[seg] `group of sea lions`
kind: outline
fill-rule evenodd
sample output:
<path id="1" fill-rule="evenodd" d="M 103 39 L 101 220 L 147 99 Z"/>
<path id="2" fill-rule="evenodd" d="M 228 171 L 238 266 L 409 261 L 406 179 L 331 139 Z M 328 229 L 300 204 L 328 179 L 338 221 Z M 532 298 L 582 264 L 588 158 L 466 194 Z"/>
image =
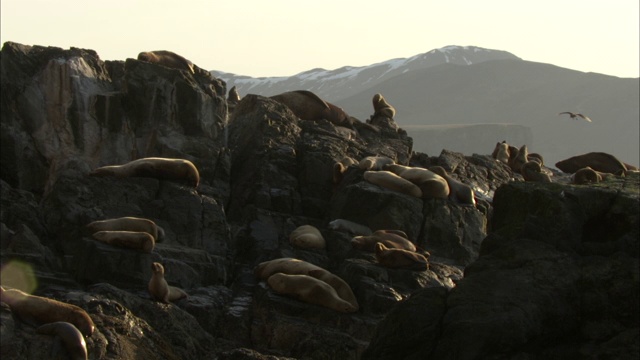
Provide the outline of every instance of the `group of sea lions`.
<path id="1" fill-rule="evenodd" d="M 629 164 L 622 162 L 614 156 L 610 154 L 602 152 L 592 152 L 579 155 L 557 162 L 555 165 L 558 169 L 566 173 L 572 174 L 571 183 L 578 184 L 596 183 L 611 176 L 625 176 L 628 171 L 638 171 L 638 168 Z M 506 140 L 496 144 L 492 153 L 492 157 L 498 161 L 507 164 L 513 172 L 521 174 L 525 181 L 544 182 L 552 182 L 551 177 L 551 172 L 544 168 L 544 164 L 542 156 L 536 153 L 528 153 L 527 145 L 523 145 L 519 149 L 506 143 Z"/>
<path id="2" fill-rule="evenodd" d="M 424 271 L 429 269 L 428 257 L 431 255 L 425 251 L 418 251 L 414 243 L 409 239 L 405 232 L 398 230 L 378 230 L 369 235 L 354 236 L 351 241 L 352 247 L 355 249 L 367 252 L 374 252 L 377 261 L 381 266 L 394 269 L 406 269 L 418 271 Z"/>
<path id="3" fill-rule="evenodd" d="M 429 169 L 396 164 L 394 160 L 384 156 L 368 156 L 358 161 L 350 157 L 346 157 L 336 162 L 333 168 L 333 178 L 334 184 L 338 184 L 342 179 L 347 169 L 352 166 L 364 171 L 363 176 L 366 181 L 394 191 L 418 198 L 437 198 L 448 199 L 457 203 L 475 206 L 476 202 L 473 190 L 470 186 L 454 178 L 447 173 L 445 169 L 439 166 L 434 166 Z"/>

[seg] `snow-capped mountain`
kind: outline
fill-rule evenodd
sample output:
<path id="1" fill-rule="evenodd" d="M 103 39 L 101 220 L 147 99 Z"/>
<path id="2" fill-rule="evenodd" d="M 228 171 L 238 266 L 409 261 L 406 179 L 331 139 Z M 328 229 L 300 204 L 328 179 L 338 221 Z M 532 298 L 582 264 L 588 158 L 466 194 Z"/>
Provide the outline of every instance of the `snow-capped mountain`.
<path id="1" fill-rule="evenodd" d="M 227 89 L 235 86 L 241 96 L 248 94 L 257 94 L 265 96 L 275 95 L 287 91 L 302 89 L 312 91 L 328 101 L 334 101 L 345 98 L 398 75 L 414 70 L 422 69 L 447 63 L 461 65 L 471 65 L 491 60 L 512 59 L 521 59 L 507 51 L 493 50 L 470 46 L 447 46 L 408 58 L 398 58 L 367 66 L 357 67 L 346 66 L 334 70 L 316 69 L 305 71 L 290 77 L 264 77 L 256 78 L 217 71 L 210 71 L 215 76 L 227 82 Z"/>

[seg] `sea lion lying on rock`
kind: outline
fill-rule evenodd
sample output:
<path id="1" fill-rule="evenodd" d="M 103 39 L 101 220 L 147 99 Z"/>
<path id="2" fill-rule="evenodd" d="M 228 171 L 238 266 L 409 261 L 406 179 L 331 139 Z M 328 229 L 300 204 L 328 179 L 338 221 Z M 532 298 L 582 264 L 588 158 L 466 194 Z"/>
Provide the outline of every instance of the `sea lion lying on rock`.
<path id="1" fill-rule="evenodd" d="M 540 182 L 544 182 L 548 183 L 551 182 L 551 178 L 547 173 L 543 172 L 542 168 L 539 162 L 535 161 L 529 161 L 523 164 L 520 171 L 525 181 Z"/>
<path id="2" fill-rule="evenodd" d="M 188 160 L 182 159 L 162 158 L 151 157 L 134 160 L 122 165 L 112 165 L 100 167 L 91 172 L 90 175 L 95 176 L 135 177 L 146 177 L 183 182 L 195 187 L 197 187 L 200 179 L 198 170 L 192 162 Z"/>
<path id="3" fill-rule="evenodd" d="M 180 55 L 170 51 L 164 50 L 158 50 L 154 51 L 142 52 L 138 54 L 138 60 L 158 64 L 163 66 L 187 71 L 194 75 L 195 71 L 194 64 L 190 61 Z"/>
<path id="4" fill-rule="evenodd" d="M 572 183 L 576 184 L 599 183 L 608 176 L 612 175 L 610 174 L 602 173 L 594 170 L 588 166 L 584 168 L 580 169 L 573 174 L 571 178 Z"/>
<path id="5" fill-rule="evenodd" d="M 461 204 L 466 204 L 475 206 L 476 204 L 474 193 L 473 189 L 469 186 L 451 177 L 442 166 L 433 166 L 428 169 L 437 174 L 445 179 L 448 185 L 450 191 L 448 197 L 449 199 Z"/>
<path id="6" fill-rule="evenodd" d="M 362 251 L 373 252 L 375 251 L 375 247 L 377 243 L 381 243 L 388 248 L 401 249 L 416 252 L 416 247 L 406 236 L 403 236 L 396 232 L 384 230 L 378 230 L 367 236 L 354 236 L 351 241 L 352 247 Z"/>
<path id="7" fill-rule="evenodd" d="M 315 227 L 311 225 L 304 225 L 300 226 L 290 233 L 289 238 L 291 244 L 297 247 L 305 249 L 324 249 L 326 246 L 326 242 L 320 231 Z"/>
<path id="8" fill-rule="evenodd" d="M 378 171 L 383 169 L 385 165 L 393 164 L 396 162 L 388 157 L 382 156 L 368 156 L 362 159 L 358 162 L 358 167 L 363 170 L 371 170 Z"/>
<path id="9" fill-rule="evenodd" d="M 85 336 L 91 336 L 95 330 L 95 326 L 91 318 L 85 310 L 77 306 L 53 299 L 39 296 L 31 295 L 17 289 L 11 289 L 0 287 L 0 301 L 8 304 L 14 314 L 27 323 L 44 324 L 52 323 L 61 321 L 71 323 Z"/>
<path id="10" fill-rule="evenodd" d="M 151 253 L 155 247 L 155 243 L 152 235 L 145 232 L 123 231 L 99 231 L 92 234 L 93 238 L 99 241 L 113 246 L 127 248 L 140 251 L 146 253 Z"/>
<path id="11" fill-rule="evenodd" d="M 254 275 L 261 280 L 265 280 L 274 274 L 279 273 L 294 275 L 308 275 L 329 284 L 333 288 L 340 298 L 349 303 L 357 311 L 359 307 L 357 300 L 350 287 L 344 280 L 329 271 L 308 262 L 302 260 L 291 258 L 281 258 L 263 262 L 257 265 L 254 269 Z"/>
<path id="12" fill-rule="evenodd" d="M 68 322 L 59 321 L 46 324 L 39 327 L 35 330 L 39 334 L 52 335 L 56 337 L 56 341 L 61 341 L 63 344 L 71 360 L 87 360 L 88 356 L 88 353 L 85 340 L 81 332 L 72 324 Z M 58 357 L 58 352 L 55 345 L 50 358 L 54 359 Z"/>
<path id="13" fill-rule="evenodd" d="M 403 178 L 389 171 L 382 170 L 380 171 L 365 171 L 363 176 L 366 181 L 384 188 L 392 190 L 407 195 L 422 198 L 423 194 L 421 189 L 416 185 L 410 181 Z"/>
<path id="14" fill-rule="evenodd" d="M 291 296 L 304 302 L 321 306 L 343 313 L 349 313 L 356 312 L 358 309 L 354 307 L 348 302 L 339 297 L 334 288 L 322 281 L 307 275 L 293 275 L 281 273 L 277 273 L 267 278 L 267 283 L 276 293 Z"/>
<path id="15" fill-rule="evenodd" d="M 429 269 L 429 264 L 427 258 L 420 254 L 408 250 L 387 248 L 384 244 L 379 242 L 375 244 L 375 256 L 379 264 L 385 267 L 395 269 L 406 269 L 418 271 L 424 271 Z"/>
<path id="16" fill-rule="evenodd" d="M 628 169 L 621 161 L 614 156 L 610 154 L 602 152 L 591 152 L 586 154 L 578 155 L 558 162 L 554 165 L 562 171 L 566 173 L 574 173 L 581 169 L 588 167 L 596 171 L 618 175 L 625 175 Z"/>
<path id="17" fill-rule="evenodd" d="M 347 232 L 356 235 L 370 235 L 372 232 L 370 228 L 364 225 L 357 223 L 344 219 L 335 219 L 329 223 L 329 228 L 333 230 Z"/>
<path id="18" fill-rule="evenodd" d="M 389 165 L 385 165 L 384 169 L 392 172 L 418 186 L 422 193 L 422 197 L 427 198 L 440 198 L 445 199 L 449 197 L 450 190 L 446 179 L 435 173 L 427 169 L 419 167 L 413 167 L 396 164 Z"/>
<path id="19" fill-rule="evenodd" d="M 121 217 L 117 218 L 94 221 L 86 225 L 87 230 L 92 234 L 99 231 L 122 231 L 145 232 L 151 234 L 153 237 L 155 242 L 159 242 L 163 240 L 165 235 L 164 230 L 158 226 L 151 220 L 145 218 L 131 217 Z"/>

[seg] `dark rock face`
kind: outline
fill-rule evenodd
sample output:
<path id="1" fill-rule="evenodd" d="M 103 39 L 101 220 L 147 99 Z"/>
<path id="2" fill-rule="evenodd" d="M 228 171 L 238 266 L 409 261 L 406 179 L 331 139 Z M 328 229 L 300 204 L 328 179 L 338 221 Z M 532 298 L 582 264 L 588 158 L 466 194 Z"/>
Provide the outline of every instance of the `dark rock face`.
<path id="1" fill-rule="evenodd" d="M 0 180 L 2 285 L 71 303 L 85 309 L 96 324 L 96 333 L 86 340 L 90 358 L 243 359 L 308 358 L 338 359 L 423 357 L 423 354 L 469 358 L 507 354 L 562 355 L 588 352 L 590 345 L 607 356 L 637 345 L 632 326 L 639 316 L 628 306 L 637 304 L 638 232 L 638 198 L 608 187 L 611 181 L 592 187 L 521 183 L 522 177 L 487 155 L 465 155 L 444 150 L 436 158 L 413 152 L 413 140 L 395 125 L 340 127 L 325 120 L 300 120 L 285 106 L 269 98 L 247 94 L 228 115 L 225 83 L 203 71 L 189 72 L 134 60 L 103 62 L 92 50 L 55 48 L 5 43 L 1 53 L 2 86 Z M 333 182 L 333 165 L 346 156 L 359 160 L 373 155 L 390 157 L 400 164 L 425 167 L 436 165 L 475 189 L 477 207 L 460 205 L 447 200 L 414 198 L 363 181 L 363 170 L 351 165 L 337 184 Z M 253 268 L 262 261 L 291 256 L 327 269 L 344 280 L 353 290 L 361 310 L 347 315 L 277 294 L 253 275 Z M 377 264 L 374 254 L 352 249 L 349 234 L 328 228 L 329 222 L 340 217 L 372 228 L 402 230 L 420 249 L 431 253 L 429 270 L 387 269 Z M 92 221 L 127 216 L 146 217 L 164 229 L 165 239 L 149 254 L 103 244 L 93 239 L 84 226 Z M 120 178 L 87 176 L 96 167 L 123 163 L 143 157 L 183 158 L 192 161 L 201 172 L 198 188 L 154 178 Z M 1 310 L 2 357 L 36 359 L 49 357 L 52 339 L 35 333 L 35 326 L 16 317 L 4 303 Z M 156 303 L 147 292 L 153 262 L 163 263 L 167 282 L 186 291 L 190 297 L 168 304 Z M 289 243 L 289 234 L 301 224 L 317 226 L 326 241 L 326 249 L 299 249 Z"/>

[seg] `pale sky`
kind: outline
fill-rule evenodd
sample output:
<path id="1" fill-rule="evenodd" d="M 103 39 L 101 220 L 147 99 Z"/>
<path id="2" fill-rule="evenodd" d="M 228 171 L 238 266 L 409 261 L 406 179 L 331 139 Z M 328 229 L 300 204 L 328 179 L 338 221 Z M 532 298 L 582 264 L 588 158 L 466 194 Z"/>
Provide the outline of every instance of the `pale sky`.
<path id="1" fill-rule="evenodd" d="M 0 42 L 11 41 L 27 45 L 55 46 L 66 49 L 76 47 L 95 50 L 102 60 L 123 60 L 136 57 L 140 51 L 171 50 L 189 59 L 201 68 L 257 77 L 266 76 L 290 76 L 316 67 L 331 70 L 344 66 L 365 66 L 396 58 L 406 58 L 449 45 L 472 46 L 508 51 L 525 60 L 551 64 L 575 70 L 625 77 L 639 77 L 639 11 L 639 0 L 368 0 L 242 0 L 108 0 L 0 0 Z"/>

